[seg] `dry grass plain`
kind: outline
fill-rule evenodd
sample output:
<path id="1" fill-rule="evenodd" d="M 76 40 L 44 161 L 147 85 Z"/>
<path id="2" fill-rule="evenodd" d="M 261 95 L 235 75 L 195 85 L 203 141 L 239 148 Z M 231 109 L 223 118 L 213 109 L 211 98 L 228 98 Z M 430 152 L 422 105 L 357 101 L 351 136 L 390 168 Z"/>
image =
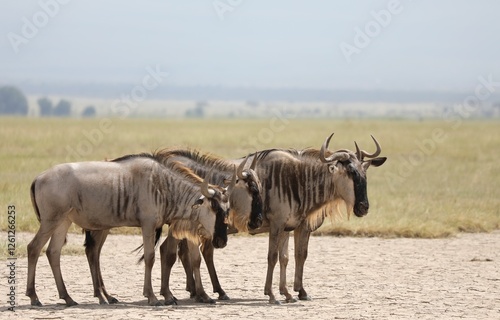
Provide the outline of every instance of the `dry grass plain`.
<path id="1" fill-rule="evenodd" d="M 285 119 L 278 116 L 267 119 L 182 120 L 178 119 L 124 119 L 114 118 L 92 119 L 76 119 L 0 118 L 1 151 L 0 156 L 0 199 L 2 204 L 0 230 L 7 230 L 6 208 L 8 204 L 16 207 L 16 227 L 18 231 L 36 232 L 38 225 L 30 203 L 29 186 L 36 175 L 55 164 L 64 162 L 109 159 L 128 154 L 153 151 L 160 148 L 176 146 L 195 148 L 225 157 L 240 157 L 256 150 L 275 147 L 292 148 L 319 147 L 328 134 L 335 132 L 330 148 L 354 148 L 354 139 L 368 152 L 374 148 L 370 133 L 382 143 L 383 155 L 389 159 L 382 167 L 370 169 L 368 173 L 368 191 L 371 205 L 369 214 L 361 219 L 355 217 L 325 223 L 317 234 L 394 237 L 412 237 L 433 238 L 450 236 L 460 232 L 487 232 L 500 228 L 500 198 L 498 192 L 500 185 L 500 127 L 498 121 L 460 121 L 346 120 L 323 120 Z M 115 232 L 138 232 L 130 229 L 121 229 Z M 73 232 L 80 232 L 78 228 L 73 228 Z"/>

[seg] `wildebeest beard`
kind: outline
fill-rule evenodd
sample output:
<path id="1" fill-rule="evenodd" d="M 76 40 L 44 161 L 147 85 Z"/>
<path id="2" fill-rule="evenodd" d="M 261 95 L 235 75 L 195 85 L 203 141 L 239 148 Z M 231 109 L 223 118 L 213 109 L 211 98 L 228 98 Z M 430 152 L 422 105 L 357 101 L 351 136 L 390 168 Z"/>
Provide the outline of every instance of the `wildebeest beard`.
<path id="1" fill-rule="evenodd" d="M 214 200 L 215 199 L 210 199 L 212 210 L 216 213 L 216 217 L 214 233 L 212 240 L 212 243 L 215 248 L 223 248 L 226 246 L 228 238 L 227 235 L 227 225 L 225 222 L 228 213 L 222 209 L 218 201 Z"/>
<path id="2" fill-rule="evenodd" d="M 347 169 L 347 173 L 353 181 L 355 200 L 353 211 L 356 216 L 361 217 L 365 216 L 368 212 L 369 207 L 369 203 L 367 195 L 367 181 L 366 176 L 362 175 L 354 168 L 352 164 L 347 163 L 345 166 Z"/>
<path id="3" fill-rule="evenodd" d="M 262 215 L 263 207 L 262 199 L 258 190 L 252 190 L 251 214 L 251 215 L 249 223 L 248 221 L 248 226 L 250 229 L 254 229 L 258 228 L 262 225 L 263 217 Z"/>

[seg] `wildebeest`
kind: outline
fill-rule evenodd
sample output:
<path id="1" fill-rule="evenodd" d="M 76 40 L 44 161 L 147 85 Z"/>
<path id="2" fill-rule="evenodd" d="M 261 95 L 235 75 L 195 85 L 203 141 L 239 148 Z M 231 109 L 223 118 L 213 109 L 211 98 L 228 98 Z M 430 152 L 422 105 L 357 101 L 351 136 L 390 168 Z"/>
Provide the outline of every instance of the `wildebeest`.
<path id="1" fill-rule="evenodd" d="M 326 217 L 338 211 L 338 206 L 345 202 L 349 214 L 352 210 L 356 216 L 361 217 L 368 213 L 369 205 L 367 194 L 366 171 L 371 166 L 380 166 L 386 161 L 385 157 L 378 157 L 382 151 L 376 139 L 372 136 L 377 149 L 372 155 L 360 149 L 355 142 L 356 152 L 344 149 L 331 152 L 327 148 L 333 133 L 325 141 L 320 149 L 290 150 L 273 149 L 260 151 L 254 155 L 258 160 L 256 171 L 262 183 L 262 196 L 264 203 L 264 225 L 256 230 L 250 230 L 251 234 L 269 232 L 268 267 L 264 293 L 269 296 L 270 303 L 277 303 L 272 290 L 272 281 L 274 268 L 279 256 L 280 266 L 280 280 L 279 289 L 288 302 L 295 301 L 286 286 L 286 269 L 288 262 L 288 248 L 289 232 L 294 230 L 295 252 L 295 271 L 294 290 L 298 292 L 299 299 L 304 300 L 310 299 L 303 287 L 303 268 L 307 256 L 310 233 L 320 227 Z M 212 263 L 213 257 L 204 254 L 207 265 Z M 206 250 L 210 251 L 208 243 Z"/>
<path id="2" fill-rule="evenodd" d="M 153 291 L 151 281 L 151 272 L 154 262 L 154 248 L 157 231 L 165 224 L 171 224 L 174 236 L 196 238 L 201 237 L 214 238 L 216 220 L 226 220 L 229 207 L 227 189 L 212 185 L 198 177 L 189 169 L 177 164 L 166 166 L 159 162 L 156 154 L 142 154 L 125 156 L 110 162 L 90 162 L 68 163 L 57 165 L 37 176 L 31 186 L 31 200 L 41 227 L 28 246 L 28 278 L 26 295 L 30 297 L 32 305 L 42 306 L 35 291 L 35 274 L 37 261 L 42 248 L 50 237 L 50 242 L 46 252 L 56 283 L 59 295 L 69 306 L 77 304 L 69 295 L 64 284 L 60 268 L 60 259 L 61 249 L 64 244 L 68 228 L 73 222 L 86 230 L 104 230 L 122 226 L 141 227 L 143 236 L 145 272 L 143 293 L 150 305 L 160 305 Z M 221 228 L 222 237 L 227 236 L 227 228 Z M 184 229 L 185 225 L 190 226 L 189 230 Z"/>
<path id="3" fill-rule="evenodd" d="M 229 195 L 230 210 L 229 215 L 229 220 L 238 218 L 236 224 L 241 231 L 259 227 L 262 222 L 262 211 L 261 184 L 254 170 L 256 164 L 255 157 L 249 168 L 244 170 L 246 160 L 241 161 L 236 170 L 237 181 L 234 182 Z M 182 253 L 181 258 L 185 261 L 184 265 L 187 273 L 191 275 L 187 280 L 191 282 L 187 286 L 196 300 L 202 302 L 214 302 L 204 291 L 199 274 L 201 258 L 199 253 L 198 244 L 195 239 L 179 241 L 180 237 L 173 237 L 169 234 L 160 248 L 162 269 L 162 284 L 160 294 L 164 296 L 167 304 L 174 304 L 176 300 L 169 288 L 170 271 L 177 257 L 177 246 Z M 234 173 L 235 164 L 219 157 L 208 154 L 203 154 L 196 150 L 174 149 L 164 149 L 156 153 L 157 158 L 166 165 L 178 162 L 189 168 L 195 173 L 215 185 L 227 184 L 228 180 Z M 108 233 L 105 229 L 87 233 L 90 245 L 86 245 L 86 252 L 92 275 L 94 286 L 94 295 L 99 298 L 99 303 L 113 303 L 118 301 L 107 293 L 101 276 L 99 261 L 100 251 Z M 215 292 L 219 293 L 219 299 L 229 299 L 221 287 L 216 274 L 213 262 L 207 265 Z M 204 238 L 202 246 L 204 255 L 210 255 L 209 250 L 214 248 L 209 238 Z"/>
<path id="4" fill-rule="evenodd" d="M 238 182 L 230 195 L 230 204 L 229 223 L 239 231 L 258 228 L 262 223 L 262 210 L 261 185 L 260 180 L 254 170 L 258 159 L 254 158 L 248 170 L 243 170 L 248 157 L 238 164 L 237 176 Z M 162 276 L 162 289 L 161 293 L 165 298 L 167 304 L 175 303 L 176 299 L 169 289 L 169 272 L 175 262 L 177 245 L 179 248 L 179 255 L 188 276 L 186 288 L 198 302 L 214 302 L 204 292 L 199 274 L 199 265 L 201 261 L 198 248 L 191 243 L 184 241 L 179 243 L 171 238 L 167 238 L 160 248 L 162 259 L 162 264 L 167 268 Z M 208 154 L 202 154 L 195 150 L 165 150 L 162 154 L 167 161 L 178 161 L 189 167 L 197 174 L 207 179 L 212 183 L 217 184 L 222 183 L 234 164 L 230 161 Z M 213 292 L 219 293 L 219 300 L 229 299 L 219 282 L 213 261 L 213 246 L 205 239 L 202 243 L 202 252 L 205 258 L 213 287 Z"/>

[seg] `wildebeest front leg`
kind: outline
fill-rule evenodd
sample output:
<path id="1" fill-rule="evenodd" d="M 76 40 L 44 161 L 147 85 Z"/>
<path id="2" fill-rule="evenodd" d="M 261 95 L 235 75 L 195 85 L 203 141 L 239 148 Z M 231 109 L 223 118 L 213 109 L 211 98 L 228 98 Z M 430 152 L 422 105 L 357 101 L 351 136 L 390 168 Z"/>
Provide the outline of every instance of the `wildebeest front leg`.
<path id="1" fill-rule="evenodd" d="M 155 240 L 155 227 L 154 225 L 150 227 L 144 227 L 142 228 L 144 248 L 144 253 L 145 273 L 144 282 L 143 295 L 148 298 L 148 304 L 154 306 L 159 306 L 163 304 L 158 301 L 153 291 L 152 285 L 152 281 L 151 276 L 154 263 L 155 254 L 154 250 Z"/>
<path id="2" fill-rule="evenodd" d="M 219 294 L 218 300 L 230 300 L 230 299 L 222 288 L 218 279 L 218 278 L 214 263 L 214 247 L 209 239 L 205 239 L 202 245 L 201 251 L 203 255 L 210 277 L 213 287 L 213 292 Z"/>
<path id="3" fill-rule="evenodd" d="M 186 289 L 190 294 L 190 298 L 194 298 L 196 295 L 195 280 L 194 280 L 192 264 L 189 251 L 188 244 L 188 239 L 184 239 L 179 242 L 178 247 L 179 249 L 178 254 L 185 272 L 186 276 Z"/>
<path id="4" fill-rule="evenodd" d="M 57 289 L 59 294 L 59 298 L 64 299 L 67 306 L 73 306 L 77 304 L 69 295 L 66 289 L 63 279 L 60 266 L 60 260 L 61 252 L 62 248 L 66 241 L 66 237 L 68 229 L 72 222 L 68 219 L 66 219 L 58 226 L 52 236 L 48 247 L 46 252 L 56 283 Z"/>
<path id="5" fill-rule="evenodd" d="M 160 294 L 164 296 L 165 302 L 166 305 L 170 305 L 177 304 L 177 300 L 172 293 L 169 288 L 169 280 L 171 272 L 172 267 L 176 261 L 177 253 L 177 248 L 179 241 L 172 236 L 170 228 L 168 235 L 160 247 L 161 265 L 161 287 Z"/>
<path id="6" fill-rule="evenodd" d="M 118 303 L 118 300 L 114 297 L 108 294 L 104 285 L 100 265 L 100 256 L 103 245 L 109 233 L 109 230 L 101 230 L 97 231 L 87 231 L 89 234 L 86 235 L 86 245 L 85 250 L 90 269 L 91 274 L 93 283 L 94 291 L 94 297 L 98 298 L 100 304 L 105 304 L 109 303 L 111 304 Z"/>
<path id="7" fill-rule="evenodd" d="M 280 279 L 279 286 L 280 294 L 284 295 L 286 299 L 286 302 L 296 302 L 297 300 L 292 297 L 288 290 L 287 286 L 286 275 L 286 271 L 289 259 L 288 249 L 289 237 L 289 232 L 284 232 L 282 236 L 280 236 L 279 241 L 279 245 L 278 252 L 279 250 L 280 273 Z"/>
<path id="8" fill-rule="evenodd" d="M 197 302 L 208 303 L 215 303 L 215 301 L 208 296 L 204 290 L 202 283 L 200 271 L 201 261 L 201 257 L 198 245 L 188 240 L 188 248 L 191 264 L 193 269 L 193 273 L 195 282 L 195 288 L 196 294 L 195 299 Z"/>
<path id="9" fill-rule="evenodd" d="M 268 266 L 265 286 L 264 290 L 264 294 L 269 296 L 269 303 L 280 304 L 276 299 L 272 290 L 273 274 L 275 266 L 278 260 L 278 256 L 279 250 L 283 245 L 283 241 L 289 233 L 272 227 L 271 226 L 269 234 L 268 260 Z"/>
<path id="10" fill-rule="evenodd" d="M 308 244 L 310 236 L 310 232 L 307 227 L 303 222 L 294 232 L 295 261 L 295 272 L 294 287 L 294 291 L 298 292 L 298 296 L 300 300 L 312 300 L 307 294 L 303 287 L 303 275 L 304 265 L 307 258 L 308 252 Z"/>

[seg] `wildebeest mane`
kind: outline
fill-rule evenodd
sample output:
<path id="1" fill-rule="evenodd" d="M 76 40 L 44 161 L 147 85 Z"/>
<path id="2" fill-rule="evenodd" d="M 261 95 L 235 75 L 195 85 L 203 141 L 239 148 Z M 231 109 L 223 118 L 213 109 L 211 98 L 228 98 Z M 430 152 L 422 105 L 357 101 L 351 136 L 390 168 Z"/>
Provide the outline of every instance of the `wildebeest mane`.
<path id="1" fill-rule="evenodd" d="M 133 154 L 122 156 L 121 157 L 110 160 L 112 162 L 123 162 L 131 159 L 142 158 L 149 158 L 157 161 L 157 160 L 153 154 L 149 153 L 141 153 L 137 154 Z"/>
<path id="2" fill-rule="evenodd" d="M 234 170 L 234 166 L 226 161 L 225 159 L 209 153 L 202 153 L 198 150 L 194 149 L 172 149 L 166 148 L 156 152 L 155 155 L 160 162 L 165 163 L 177 157 L 181 157 L 189 159 L 193 162 L 190 167 L 195 174 L 202 176 L 206 176 L 207 172 L 211 168 L 215 168 L 219 170 L 214 170 L 212 177 L 207 177 L 213 184 L 222 185 L 226 179 L 230 179 L 230 176 L 218 174 L 218 172 L 230 172 Z"/>
<path id="3" fill-rule="evenodd" d="M 215 155 L 208 153 L 202 153 L 198 150 L 194 149 L 167 149 L 169 148 L 160 150 L 156 153 L 157 157 L 162 161 L 168 160 L 170 158 L 174 157 L 179 156 L 191 159 L 201 164 L 201 165 L 210 167 L 213 166 L 226 170 L 231 169 L 231 165 L 228 164 L 225 159 Z"/>

